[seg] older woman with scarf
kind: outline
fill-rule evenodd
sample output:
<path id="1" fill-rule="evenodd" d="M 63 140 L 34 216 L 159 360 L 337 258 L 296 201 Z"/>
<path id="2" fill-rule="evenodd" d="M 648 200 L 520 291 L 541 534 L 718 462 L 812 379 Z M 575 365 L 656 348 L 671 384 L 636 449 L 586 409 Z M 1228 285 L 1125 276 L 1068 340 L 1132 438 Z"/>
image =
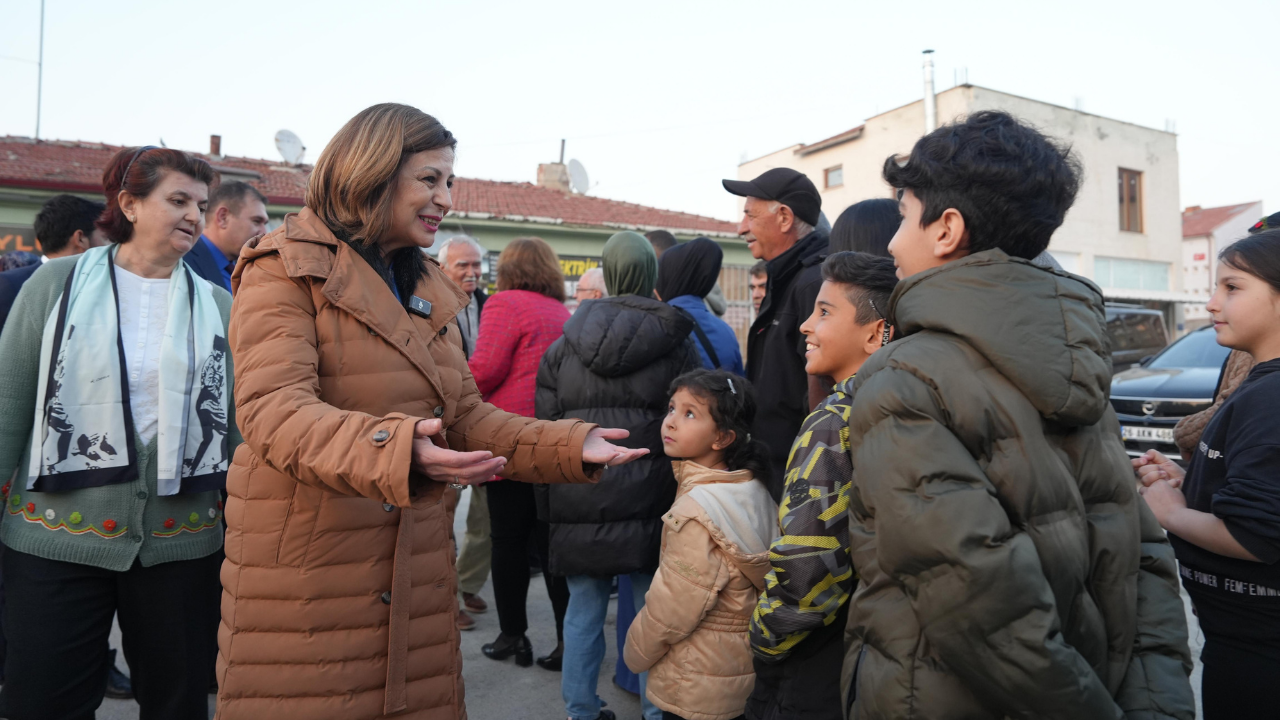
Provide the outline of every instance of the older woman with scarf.
<path id="1" fill-rule="evenodd" d="M 176 150 L 146 147 L 118 152 L 103 174 L 108 205 L 98 224 L 113 242 L 74 257 L 50 260 L 24 285 L 0 341 L 0 475 L 8 479 L 2 525 L 8 649 L 0 715 L 12 720 L 92 718 L 103 697 L 112 618 L 117 613 L 142 719 L 204 720 L 216 640 L 207 618 L 215 613 L 222 512 L 220 497 L 232 452 L 240 441 L 232 413 L 232 365 L 227 342 L 231 295 L 194 275 L 181 259 L 200 236 L 213 170 L 206 162 Z"/>
<path id="2" fill-rule="evenodd" d="M 716 243 L 705 237 L 700 237 L 665 251 L 659 260 L 659 270 L 656 291 L 658 298 L 689 313 L 695 321 L 693 329 L 703 366 L 707 369 L 721 369 L 741 375 L 745 374 L 738 340 L 729 325 L 709 311 L 705 302 L 707 296 L 715 286 L 719 276 L 724 252 Z"/>
<path id="3" fill-rule="evenodd" d="M 310 177 L 303 210 L 243 250 L 231 284 L 238 289 L 229 332 L 238 370 L 236 404 L 245 442 L 228 473 L 227 542 L 218 668 L 220 720 L 372 720 L 392 715 L 401 720 L 465 718 L 455 574 L 446 498 L 451 486 L 485 482 L 499 476 L 525 482 L 593 482 L 603 469 L 643 455 L 609 443 L 628 434 L 577 420 L 546 422 L 511 414 L 483 401 L 466 361 L 455 318 L 468 298 L 425 253 L 452 204 L 454 137 L 438 120 L 410 106 L 382 103 L 358 113 L 327 143 Z"/>
<path id="4" fill-rule="evenodd" d="M 627 446 L 649 450 L 650 455 L 624 467 L 606 469 L 598 485 L 540 487 L 541 516 L 550 522 L 550 571 L 566 577 L 571 595 L 565 620 L 562 694 L 570 720 L 613 719 L 612 711 L 602 710 L 596 686 L 605 650 L 604 626 L 613 576 L 627 576 L 636 608 L 641 607 L 658 562 L 663 513 L 671 506 L 676 488 L 671 463 L 663 456 L 660 429 L 668 407 L 668 386 L 676 376 L 702 365 L 691 338 L 693 320 L 687 313 L 652 298 L 658 273 L 658 261 L 650 243 L 636 232 L 622 232 L 612 236 L 603 249 L 603 272 L 609 296 L 583 304 L 564 327 L 564 336 L 545 353 L 537 377 L 536 416 L 550 420 L 573 418 L 630 430 Z M 662 713 L 644 698 L 642 675 L 640 692 L 646 718 L 660 718 Z"/>

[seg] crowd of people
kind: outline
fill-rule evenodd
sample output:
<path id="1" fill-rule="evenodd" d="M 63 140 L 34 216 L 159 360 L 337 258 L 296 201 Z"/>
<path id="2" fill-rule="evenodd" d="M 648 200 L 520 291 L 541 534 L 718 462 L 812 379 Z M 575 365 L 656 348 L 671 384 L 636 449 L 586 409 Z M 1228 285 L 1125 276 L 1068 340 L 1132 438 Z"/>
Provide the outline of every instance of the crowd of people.
<path id="1" fill-rule="evenodd" d="M 722 184 L 744 204 L 738 232 L 758 262 L 748 273 L 755 315 L 743 347 L 723 316 L 722 247 L 705 237 L 682 242 L 666 231 L 614 233 L 569 298 L 555 250 L 536 236 L 507 241 L 488 285 L 487 249 L 471 236 L 435 237 L 451 207 L 455 137 L 436 119 L 411 107 L 384 103 L 359 112 L 329 142 L 311 173 L 303 209 L 269 232 L 265 197 L 246 182 L 220 182 L 204 159 L 162 147 L 122 149 L 104 171 L 104 204 L 64 195 L 49 200 L 35 227 L 45 257 L 0 273 L 0 469 L 3 485 L 3 718 L 91 719 L 106 692 L 133 694 L 145 720 L 204 718 L 215 691 L 219 718 L 465 718 L 460 638 L 490 606 L 479 594 L 490 578 L 500 634 L 481 648 L 486 658 L 557 672 L 568 720 L 612 720 L 598 692 L 611 596 L 616 594 L 621 684 L 638 692 L 646 720 L 819 720 L 847 718 L 1195 718 L 1182 583 L 1204 630 L 1203 718 L 1271 717 L 1268 680 L 1280 677 L 1280 455 L 1280 430 L 1269 414 L 1280 376 L 1280 232 L 1269 219 L 1222 252 L 1210 310 L 1220 343 L 1232 348 L 1214 405 L 1177 429 L 1187 468 L 1155 452 L 1129 460 L 1108 397 L 1111 364 L 1101 293 L 1090 281 L 1060 270 L 1045 251 L 1079 190 L 1083 170 L 1069 149 L 1005 112 L 981 112 L 923 136 L 906 158 L 889 157 L 882 172 L 897 199 L 869 199 L 845 209 L 828 231 L 815 184 L 789 167 Z M 528 637 L 528 584 L 540 573 L 551 602 L 558 644 L 536 651 Z M 130 678 L 116 675 L 107 637 L 118 617 Z M 469 492 L 464 534 L 454 537 L 453 514 Z"/>

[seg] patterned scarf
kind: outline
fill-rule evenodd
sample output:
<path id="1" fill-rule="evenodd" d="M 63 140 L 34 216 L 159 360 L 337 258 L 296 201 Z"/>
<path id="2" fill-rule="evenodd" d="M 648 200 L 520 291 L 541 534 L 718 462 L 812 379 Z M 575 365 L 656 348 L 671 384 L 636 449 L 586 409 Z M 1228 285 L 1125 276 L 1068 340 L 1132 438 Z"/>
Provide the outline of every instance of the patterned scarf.
<path id="1" fill-rule="evenodd" d="M 68 278 L 57 310 L 47 319 L 42 340 L 39 385 L 27 488 L 44 493 L 134 481 L 138 477 L 136 437 L 131 410 L 124 348 L 119 329 L 118 291 L 114 270 L 115 245 L 85 251 Z M 183 262 L 171 274 L 168 296 L 169 313 L 160 348 L 157 453 L 157 488 L 160 495 L 206 491 L 223 487 L 228 466 L 226 355 L 228 347 L 210 283 L 194 276 Z"/>

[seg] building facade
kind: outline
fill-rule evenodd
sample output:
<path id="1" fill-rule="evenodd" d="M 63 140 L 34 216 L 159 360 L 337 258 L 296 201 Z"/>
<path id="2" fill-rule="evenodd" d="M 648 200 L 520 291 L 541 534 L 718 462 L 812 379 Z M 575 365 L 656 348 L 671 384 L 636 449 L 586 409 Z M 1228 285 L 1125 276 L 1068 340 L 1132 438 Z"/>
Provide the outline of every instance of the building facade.
<path id="1" fill-rule="evenodd" d="M 938 123 L 944 124 L 982 110 L 1003 110 L 1034 125 L 1043 132 L 1071 146 L 1083 164 L 1084 176 L 1077 200 L 1051 241 L 1050 250 L 1066 270 L 1094 279 L 1109 301 L 1144 304 L 1165 310 L 1170 327 L 1182 326 L 1182 303 L 1192 299 L 1183 292 L 1181 222 L 1176 134 L 966 84 L 936 94 Z M 847 206 L 865 199 L 894 196 L 881 174 L 887 157 L 905 157 L 925 131 L 924 102 L 920 100 L 867 119 L 862 125 L 816 143 L 795 145 L 739 165 L 739 179 L 749 179 L 772 167 L 792 167 L 810 176 L 822 194 L 824 211 L 833 222 Z"/>
<path id="2" fill-rule="evenodd" d="M 1209 208 L 1187 207 L 1182 214 L 1183 290 L 1197 300 L 1185 306 L 1185 322 L 1188 330 L 1208 325 L 1210 321 L 1205 305 L 1213 292 L 1218 254 L 1231 243 L 1247 235 L 1249 228 L 1261 217 L 1265 215 L 1261 201 Z"/>

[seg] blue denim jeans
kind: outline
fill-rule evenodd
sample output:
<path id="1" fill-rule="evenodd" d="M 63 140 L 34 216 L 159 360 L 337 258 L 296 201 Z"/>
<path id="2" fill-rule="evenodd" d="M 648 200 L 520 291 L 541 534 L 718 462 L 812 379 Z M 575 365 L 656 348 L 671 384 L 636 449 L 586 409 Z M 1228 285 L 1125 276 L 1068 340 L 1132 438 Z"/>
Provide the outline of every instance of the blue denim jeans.
<path id="1" fill-rule="evenodd" d="M 597 720 L 603 703 L 597 693 L 600 670 L 606 648 L 604 629 L 608 608 L 612 579 L 578 575 L 567 577 L 570 593 L 570 599 L 564 623 L 564 652 L 562 672 L 562 695 L 570 720 Z M 631 573 L 630 578 L 637 612 L 643 607 L 645 595 L 654 576 L 646 573 Z M 650 703 L 645 694 L 647 673 L 641 673 L 640 678 L 640 691 L 643 717 L 647 720 L 661 720 L 662 712 Z M 623 662 L 620 651 L 618 662 Z"/>

